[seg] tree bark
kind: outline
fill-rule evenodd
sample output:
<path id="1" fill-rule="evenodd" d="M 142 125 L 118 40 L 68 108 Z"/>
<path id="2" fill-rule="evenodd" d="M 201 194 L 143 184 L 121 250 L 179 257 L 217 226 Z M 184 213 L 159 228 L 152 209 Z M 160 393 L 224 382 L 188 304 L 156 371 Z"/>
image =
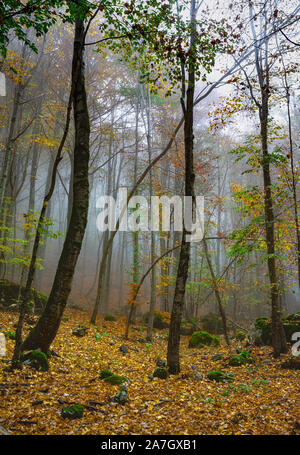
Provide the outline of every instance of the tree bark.
<path id="1" fill-rule="evenodd" d="M 167 361 L 170 374 L 178 374 L 180 371 L 179 351 L 180 347 L 180 331 L 185 295 L 185 288 L 188 275 L 188 271 L 190 255 L 190 243 L 185 239 L 188 233 L 184 226 L 182 236 L 182 240 L 175 287 L 168 342 Z M 193 148 L 194 144 L 193 127 L 193 113 L 195 82 L 195 77 L 194 66 L 191 60 L 188 70 L 188 87 L 186 93 L 186 105 L 184 109 L 184 136 L 185 158 L 185 196 L 189 196 L 194 198 L 194 182 L 195 178 L 193 162 Z M 195 1 L 191 0 L 191 29 L 190 52 L 192 56 L 192 60 L 197 57 L 193 54 L 196 35 L 195 23 L 196 15 Z M 184 79 L 185 75 L 183 72 L 182 76 Z"/>
<path id="2" fill-rule="evenodd" d="M 73 97 L 74 120 L 75 128 L 74 163 L 73 203 L 71 216 L 63 248 L 49 298 L 42 316 L 22 345 L 23 350 L 40 348 L 43 352 L 47 352 L 57 332 L 70 293 L 73 276 L 81 248 L 87 222 L 89 199 L 89 183 L 88 176 L 90 128 L 84 74 L 84 64 L 83 57 L 84 51 L 85 29 L 83 20 L 77 17 L 75 25 L 75 33 L 72 68 L 72 80 L 74 84 Z"/>

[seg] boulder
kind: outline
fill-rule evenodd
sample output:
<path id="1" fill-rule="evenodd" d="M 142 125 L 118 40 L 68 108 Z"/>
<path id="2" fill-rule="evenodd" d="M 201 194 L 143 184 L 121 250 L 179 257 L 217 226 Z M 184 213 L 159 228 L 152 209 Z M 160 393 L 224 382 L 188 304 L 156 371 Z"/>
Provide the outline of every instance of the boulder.
<path id="1" fill-rule="evenodd" d="M 192 335 L 189 341 L 189 348 L 192 348 L 197 347 L 201 348 L 205 345 L 210 346 L 219 346 L 220 342 L 219 338 L 215 337 L 217 336 L 212 335 L 205 331 L 197 331 L 192 334 Z"/>

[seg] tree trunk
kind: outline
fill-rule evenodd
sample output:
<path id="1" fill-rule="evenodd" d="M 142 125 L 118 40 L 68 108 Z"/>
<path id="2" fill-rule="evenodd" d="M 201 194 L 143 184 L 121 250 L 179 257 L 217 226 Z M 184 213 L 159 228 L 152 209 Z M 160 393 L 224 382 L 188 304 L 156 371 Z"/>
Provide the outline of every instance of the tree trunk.
<path id="1" fill-rule="evenodd" d="M 188 233 L 184 226 L 183 230 L 181 247 L 178 266 L 170 325 L 168 342 L 167 361 L 170 374 L 178 374 L 180 371 L 179 351 L 180 347 L 180 331 L 185 295 L 185 287 L 188 276 L 188 272 L 190 253 L 190 243 L 185 239 Z M 193 110 L 195 82 L 194 64 L 190 61 L 188 71 L 188 87 L 186 93 L 186 106 L 184 110 L 184 137 L 185 159 L 185 196 L 194 197 L 194 183 L 195 177 L 193 163 L 193 145 L 194 140 L 193 131 Z M 192 30 L 191 34 L 190 51 L 191 55 L 196 58 L 193 54 L 196 35 L 195 24 L 196 15 L 195 0 L 191 1 L 191 26 Z M 186 75 L 182 73 L 183 81 Z"/>
<path id="2" fill-rule="evenodd" d="M 75 133 L 74 159 L 73 203 L 71 216 L 63 248 L 49 298 L 44 311 L 38 322 L 24 342 L 22 348 L 24 350 L 40 348 L 43 352 L 47 352 L 57 332 L 71 289 L 72 281 L 76 265 L 81 248 L 87 222 L 89 195 L 88 167 L 89 161 L 89 144 L 90 128 L 84 74 L 84 63 L 83 59 L 85 31 L 83 19 L 76 18 L 72 69 L 72 83 L 74 83 L 73 98 Z"/>

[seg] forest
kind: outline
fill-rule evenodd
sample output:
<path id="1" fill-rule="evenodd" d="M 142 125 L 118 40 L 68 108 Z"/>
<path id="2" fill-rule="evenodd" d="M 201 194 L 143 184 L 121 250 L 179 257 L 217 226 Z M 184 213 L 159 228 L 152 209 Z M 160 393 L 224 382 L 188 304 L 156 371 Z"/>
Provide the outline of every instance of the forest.
<path id="1" fill-rule="evenodd" d="M 299 392 L 300 340 L 300 3 L 295 0 L 0 0 L 0 436 L 39 435 L 300 435 Z"/>

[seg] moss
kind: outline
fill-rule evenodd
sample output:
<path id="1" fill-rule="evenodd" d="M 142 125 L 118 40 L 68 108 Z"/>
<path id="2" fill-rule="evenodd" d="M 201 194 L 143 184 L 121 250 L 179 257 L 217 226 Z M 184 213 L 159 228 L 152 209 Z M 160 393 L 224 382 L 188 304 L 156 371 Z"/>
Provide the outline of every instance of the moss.
<path id="1" fill-rule="evenodd" d="M 168 372 L 166 368 L 159 367 L 154 370 L 153 377 L 156 377 L 162 379 L 167 379 L 168 376 Z"/>
<path id="2" fill-rule="evenodd" d="M 169 323 L 167 319 L 168 314 L 157 311 L 154 312 L 153 327 L 160 330 L 167 328 L 169 328 Z M 149 312 L 148 312 L 144 314 L 143 318 L 146 323 L 148 323 L 149 317 Z"/>
<path id="3" fill-rule="evenodd" d="M 235 340 L 242 341 L 246 338 L 246 333 L 244 331 L 240 330 L 238 330 L 235 335 L 234 338 Z"/>
<path id="4" fill-rule="evenodd" d="M 104 379 L 113 375 L 114 373 L 113 374 L 110 370 L 106 369 L 104 369 L 100 372 L 99 379 Z"/>
<path id="5" fill-rule="evenodd" d="M 6 280 L 0 280 L 0 298 L 4 303 L 5 301 L 4 305 L 8 310 L 11 305 L 19 303 L 20 285 Z M 36 313 L 41 313 L 45 307 L 48 299 L 46 295 L 41 293 L 34 289 L 31 288 L 30 301 L 27 306 L 27 313 L 31 312 L 33 305 Z M 21 287 L 21 293 L 20 297 L 23 298 L 25 289 L 24 287 Z"/>
<path id="6" fill-rule="evenodd" d="M 244 351 L 239 354 L 234 356 L 229 359 L 229 365 L 232 366 L 239 366 L 247 364 L 250 364 L 255 362 L 255 358 L 247 351 Z"/>
<path id="7" fill-rule="evenodd" d="M 219 315 L 218 315 L 214 313 L 209 313 L 204 316 L 200 318 L 201 325 L 204 330 L 213 333 L 217 334 L 221 334 L 223 332 L 222 325 L 222 321 Z"/>
<path id="8" fill-rule="evenodd" d="M 117 320 L 116 317 L 110 314 L 106 314 L 104 317 L 104 320 L 107 321 L 115 322 Z"/>
<path id="9" fill-rule="evenodd" d="M 219 382 L 229 382 L 233 380 L 234 379 L 234 375 L 230 373 L 224 373 L 220 371 L 216 370 L 218 371 L 213 371 L 209 372 L 207 376 L 209 380 Z"/>
<path id="10" fill-rule="evenodd" d="M 104 381 L 113 385 L 119 385 L 126 381 L 128 382 L 130 381 L 126 378 L 125 377 L 113 374 L 104 379 Z"/>
<path id="11" fill-rule="evenodd" d="M 64 418 L 74 419 L 81 418 L 83 417 L 84 409 L 82 405 L 73 405 L 71 406 L 66 406 L 62 408 L 61 413 L 61 417 Z"/>
<path id="12" fill-rule="evenodd" d="M 4 332 L 5 338 L 7 338 L 13 340 L 15 340 L 15 336 L 16 336 L 15 332 L 10 331 L 6 331 Z"/>
<path id="13" fill-rule="evenodd" d="M 44 353 L 39 350 L 34 350 L 26 354 L 22 353 L 20 357 L 20 361 L 25 364 L 27 364 L 39 371 L 44 371 L 44 372 L 49 370 L 49 364 L 48 359 L 45 353 Z"/>
<path id="14" fill-rule="evenodd" d="M 189 341 L 189 346 L 190 348 L 197 347 L 203 347 L 204 345 L 213 346 L 219 346 L 220 342 L 219 338 L 213 335 L 212 335 L 205 331 L 198 331 L 193 333 Z"/>
<path id="15" fill-rule="evenodd" d="M 270 318 L 264 317 L 256 319 L 254 324 L 256 329 L 260 331 L 260 336 L 262 344 L 267 345 L 272 345 L 272 323 Z M 282 322 L 286 337 L 287 341 L 291 341 L 291 337 L 294 332 L 300 331 L 300 316 L 299 312 L 297 313 L 291 314 L 283 318 L 282 317 Z"/>

